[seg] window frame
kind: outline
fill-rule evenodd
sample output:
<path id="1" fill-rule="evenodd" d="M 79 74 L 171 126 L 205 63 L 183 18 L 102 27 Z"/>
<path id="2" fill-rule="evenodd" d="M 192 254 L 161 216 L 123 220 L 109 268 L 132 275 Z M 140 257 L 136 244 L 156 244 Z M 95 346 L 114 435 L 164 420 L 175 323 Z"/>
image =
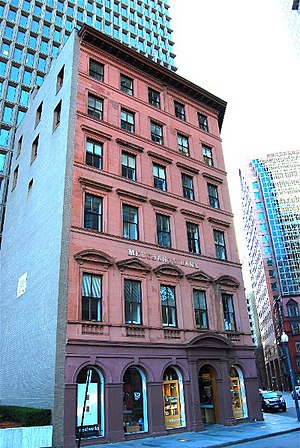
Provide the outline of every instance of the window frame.
<path id="1" fill-rule="evenodd" d="M 86 229 L 95 230 L 99 232 L 103 232 L 103 198 L 100 196 L 98 196 L 88 192 L 85 193 L 84 202 L 84 228 Z M 99 202 L 100 207 L 98 207 L 98 211 L 94 210 L 93 209 L 93 202 L 96 202 L 97 199 Z M 91 200 L 91 206 L 89 210 L 87 207 L 88 203 L 87 199 L 90 198 Z M 91 220 L 92 225 L 90 226 L 87 225 L 87 219 L 90 218 Z M 95 224 L 95 220 L 97 217 L 97 225 Z"/>
<path id="2" fill-rule="evenodd" d="M 89 137 L 87 137 L 86 140 L 85 162 L 86 165 L 102 170 L 103 168 L 103 143 Z M 100 149 L 100 154 L 95 153 L 95 147 L 99 147 Z M 92 146 L 93 151 L 89 151 L 88 149 L 88 145 Z"/>
<path id="3" fill-rule="evenodd" d="M 233 300 L 233 294 L 223 293 L 221 294 L 222 298 L 223 315 L 224 321 L 224 330 L 227 331 L 237 331 L 236 321 L 235 314 L 235 310 Z M 229 304 L 230 302 L 231 306 L 230 308 Z"/>
<path id="4" fill-rule="evenodd" d="M 64 70 L 65 66 L 63 65 L 57 76 L 56 85 L 56 95 L 59 92 L 63 85 L 64 79 Z"/>
<path id="5" fill-rule="evenodd" d="M 193 201 L 195 201 L 195 195 L 193 181 L 193 177 L 185 173 L 181 173 L 182 185 L 183 197 L 186 199 Z M 191 186 L 187 185 L 186 181 L 190 181 L 191 182 Z"/>
<path id="6" fill-rule="evenodd" d="M 103 277 L 104 276 L 84 271 L 82 272 L 81 287 L 81 320 L 85 321 L 94 322 L 102 322 L 103 306 Z M 84 277 L 90 276 L 90 289 L 89 291 L 91 295 L 87 296 L 83 295 L 84 293 Z M 96 279 L 100 281 L 100 291 L 99 289 L 100 295 L 98 296 L 93 296 L 93 279 Z M 97 318 L 95 319 L 92 318 L 93 308 L 94 303 L 92 302 L 96 302 Z M 83 305 L 86 301 L 88 305 L 87 307 L 88 319 L 85 318 L 84 313 L 84 307 Z"/>
<path id="7" fill-rule="evenodd" d="M 121 122 L 120 124 L 122 129 L 126 131 L 131 133 L 135 133 L 135 113 L 124 108 L 121 108 L 121 115 L 120 113 Z M 132 122 L 128 119 L 131 118 L 132 120 Z"/>
<path id="8" fill-rule="evenodd" d="M 150 87 L 148 87 L 148 103 L 152 106 L 159 109 L 161 108 L 160 93 L 160 92 Z"/>
<path id="9" fill-rule="evenodd" d="M 136 155 L 126 151 L 122 151 L 121 154 L 121 176 L 130 180 L 135 181 L 137 180 L 137 172 Z M 123 163 L 123 157 L 126 158 L 127 163 L 129 159 L 135 160 L 134 161 L 134 168 L 131 167 L 128 163 L 126 164 Z"/>
<path id="10" fill-rule="evenodd" d="M 89 76 L 92 78 L 98 80 L 96 81 L 104 82 L 104 64 L 92 58 L 90 58 L 89 61 Z M 101 70 L 96 70 L 99 68 Z M 93 67 L 94 65 L 95 67 L 95 68 Z"/>
<path id="11" fill-rule="evenodd" d="M 36 158 L 38 153 L 39 139 L 39 135 L 37 135 L 32 144 L 31 151 L 31 164 Z"/>
<path id="12" fill-rule="evenodd" d="M 195 325 L 197 329 L 206 330 L 210 329 L 209 328 L 209 324 L 208 313 L 206 295 L 205 291 L 194 288 L 193 289 L 193 304 L 195 321 Z M 201 298 L 199 297 L 201 295 L 202 299 L 203 299 L 201 304 Z M 206 325 L 202 323 L 206 320 Z M 204 307 L 202 307 L 203 302 L 204 300 Z M 202 317 L 205 316 L 205 318 Z"/>
<path id="13" fill-rule="evenodd" d="M 143 325 L 142 312 L 142 285 L 141 281 L 127 278 L 124 281 L 124 318 L 125 324 L 134 325 Z M 133 284 L 138 286 L 138 301 L 134 300 L 132 292 L 133 288 L 132 287 Z M 129 298 L 126 292 L 126 284 L 130 284 L 130 293 Z M 139 319 L 134 319 L 135 312 Z M 136 310 L 133 308 L 136 307 Z"/>
<path id="14" fill-rule="evenodd" d="M 122 234 L 123 238 L 135 240 L 139 240 L 139 208 L 130 204 L 124 203 L 122 205 L 122 214 L 123 232 Z M 128 220 L 125 220 L 125 210 L 127 209 Z M 129 219 L 132 217 L 133 215 L 133 219 Z"/>
<path id="15" fill-rule="evenodd" d="M 100 121 L 103 120 L 103 107 L 104 103 L 103 99 L 91 93 L 88 93 L 87 113 L 90 117 Z M 99 105 L 101 105 L 100 109 Z M 90 103 L 94 102 L 93 103 L 93 104 Z"/>
<path id="16" fill-rule="evenodd" d="M 36 111 L 35 127 L 40 123 L 42 115 L 43 106 L 43 102 L 42 100 L 38 107 Z"/>
<path id="17" fill-rule="evenodd" d="M 155 162 L 153 162 L 152 166 L 153 182 L 154 188 L 158 189 L 158 190 L 166 192 L 167 190 L 167 178 L 166 167 Z M 162 170 L 164 174 L 164 177 L 162 177 L 161 178 L 160 173 Z M 157 175 L 155 175 L 154 171 L 155 167 L 157 170 Z"/>
<path id="18" fill-rule="evenodd" d="M 56 106 L 54 110 L 53 117 L 53 130 L 54 132 L 59 125 L 60 125 L 61 119 L 62 104 L 62 100 L 60 100 Z"/>
<path id="19" fill-rule="evenodd" d="M 182 134 L 178 132 L 177 135 L 177 141 L 178 151 L 182 154 L 189 156 L 190 156 L 189 143 L 189 138 L 185 135 Z"/>
<path id="20" fill-rule="evenodd" d="M 207 183 L 208 196 L 209 204 L 212 207 L 216 209 L 220 209 L 220 204 L 218 190 L 218 186 L 215 185 L 210 183 Z"/>
<path id="21" fill-rule="evenodd" d="M 216 254 L 216 258 L 220 260 L 227 261 L 227 255 L 225 237 L 225 232 L 221 230 L 215 229 L 213 229 L 214 241 L 215 250 Z M 216 236 L 221 236 L 222 235 L 222 240 L 223 245 L 219 240 L 218 242 Z M 220 256 L 221 252 L 224 256 Z"/>
<path id="22" fill-rule="evenodd" d="M 172 248 L 171 229 L 170 216 L 164 214 L 158 213 L 156 213 L 156 217 L 157 237 L 157 244 L 162 247 L 171 248 Z M 166 229 L 162 228 L 165 226 L 159 226 L 159 224 L 163 224 L 163 220 L 165 225 Z M 166 243 L 163 242 L 166 241 Z"/>
<path id="23" fill-rule="evenodd" d="M 122 92 L 127 94 L 131 96 L 134 96 L 134 82 L 133 78 L 121 73 L 120 76 L 120 89 Z"/>
<path id="24" fill-rule="evenodd" d="M 174 100 L 174 111 L 175 117 L 183 121 L 186 121 L 186 117 L 185 106 L 184 104 L 176 100 Z"/>
<path id="25" fill-rule="evenodd" d="M 199 228 L 198 224 L 197 224 L 190 222 L 186 222 L 187 237 L 188 247 L 189 252 L 199 255 L 201 254 L 200 239 Z M 192 225 L 196 231 L 197 232 L 191 232 Z"/>
<path id="26" fill-rule="evenodd" d="M 163 126 L 160 124 L 152 120 L 150 120 L 150 129 L 151 141 L 160 145 L 163 145 Z"/>
<path id="27" fill-rule="evenodd" d="M 161 306 L 162 326 L 165 327 L 170 327 L 175 328 L 178 326 L 177 319 L 177 312 L 176 301 L 175 286 L 172 285 L 160 284 L 160 302 Z M 163 289 L 166 288 L 165 293 L 167 294 L 166 305 L 163 304 L 162 295 L 162 289 Z M 171 294 L 173 298 L 171 303 L 169 303 L 169 292 L 172 290 Z"/>
<path id="28" fill-rule="evenodd" d="M 204 163 L 209 166 L 213 167 L 214 165 L 214 161 L 212 152 L 212 147 L 209 146 L 205 144 L 202 144 L 202 154 Z"/>
<path id="29" fill-rule="evenodd" d="M 200 129 L 206 132 L 209 132 L 208 120 L 208 116 L 202 113 L 198 112 L 197 114 L 198 118 L 198 124 Z"/>

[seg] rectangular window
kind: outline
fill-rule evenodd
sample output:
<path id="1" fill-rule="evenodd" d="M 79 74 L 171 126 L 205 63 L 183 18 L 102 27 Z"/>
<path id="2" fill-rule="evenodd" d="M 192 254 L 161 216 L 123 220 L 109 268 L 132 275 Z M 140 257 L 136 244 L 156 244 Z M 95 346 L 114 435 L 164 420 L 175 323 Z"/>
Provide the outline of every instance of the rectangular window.
<path id="1" fill-rule="evenodd" d="M 93 229 L 98 231 L 102 231 L 102 198 L 97 196 L 86 193 L 85 197 L 84 216 L 84 227 L 89 229 Z"/>
<path id="2" fill-rule="evenodd" d="M 102 169 L 102 165 L 103 161 L 102 156 L 103 147 L 102 143 L 100 143 L 91 139 L 87 139 L 86 144 L 86 163 L 87 165 L 95 167 L 99 169 Z"/>
<path id="3" fill-rule="evenodd" d="M 133 79 L 121 74 L 120 79 L 120 90 L 130 95 L 133 95 Z"/>
<path id="4" fill-rule="evenodd" d="M 151 122 L 151 140 L 154 142 L 162 145 L 163 143 L 163 127 L 160 125 L 152 121 Z"/>
<path id="5" fill-rule="evenodd" d="M 90 59 L 89 64 L 89 76 L 90 76 L 98 80 L 103 82 L 104 80 L 104 65 L 92 59 Z"/>
<path id="6" fill-rule="evenodd" d="M 214 241 L 216 254 L 216 258 L 222 260 L 227 260 L 224 232 L 217 230 L 215 230 L 213 231 L 214 235 Z"/>
<path id="7" fill-rule="evenodd" d="M 127 205 L 123 205 L 123 237 L 126 238 L 137 240 L 139 239 L 138 224 L 138 208 L 131 206 Z"/>
<path id="8" fill-rule="evenodd" d="M 135 120 L 134 113 L 124 109 L 121 109 L 121 128 L 132 133 L 136 132 L 135 131 Z"/>
<path id="9" fill-rule="evenodd" d="M 53 126 L 54 131 L 59 125 L 61 120 L 61 111 L 62 101 L 60 101 L 56 107 L 54 111 Z"/>
<path id="10" fill-rule="evenodd" d="M 293 322 L 289 325 L 291 325 L 291 328 L 292 334 L 299 334 L 300 332 L 300 322 Z"/>
<path id="11" fill-rule="evenodd" d="M 157 108 L 160 108 L 160 93 L 157 91 L 149 87 L 148 90 L 148 98 L 149 104 Z"/>
<path id="12" fill-rule="evenodd" d="M 95 321 L 102 322 L 102 278 L 101 276 L 88 273 L 83 273 L 82 280 L 82 319 L 89 321 Z"/>
<path id="13" fill-rule="evenodd" d="M 13 174 L 12 187 L 12 191 L 16 186 L 18 181 L 19 169 L 19 164 L 14 170 Z"/>
<path id="14" fill-rule="evenodd" d="M 236 331 L 235 316 L 233 303 L 233 299 L 232 295 L 226 294 L 222 294 L 223 313 L 224 315 L 224 327 L 225 331 Z"/>
<path id="15" fill-rule="evenodd" d="M 31 156 L 31 162 L 33 162 L 33 161 L 37 156 L 38 148 L 39 136 L 37 136 L 32 145 Z"/>
<path id="16" fill-rule="evenodd" d="M 210 206 L 218 209 L 219 208 L 220 208 L 219 204 L 218 191 L 218 187 L 212 184 L 209 184 L 208 182 L 207 186 L 208 190 L 208 194 L 209 202 Z"/>
<path id="17" fill-rule="evenodd" d="M 207 116 L 204 115 L 200 113 L 198 113 L 198 120 L 199 128 L 204 131 L 207 132 L 209 131 L 208 125 L 208 121 Z"/>
<path id="18" fill-rule="evenodd" d="M 122 176 L 127 178 L 131 180 L 136 180 L 136 158 L 134 155 L 124 152 L 122 152 Z"/>
<path id="19" fill-rule="evenodd" d="M 182 182 L 183 194 L 184 198 L 194 201 L 195 200 L 193 184 L 193 179 L 191 176 L 184 174 L 182 174 Z"/>
<path id="20" fill-rule="evenodd" d="M 43 102 L 41 102 L 37 109 L 36 114 L 35 126 L 37 126 L 41 119 L 42 112 Z"/>
<path id="21" fill-rule="evenodd" d="M 170 219 L 169 217 L 165 215 L 158 214 L 156 215 L 157 229 L 157 241 L 158 245 L 169 248 L 171 248 L 171 238 L 170 223 Z"/>
<path id="22" fill-rule="evenodd" d="M 98 120 L 102 120 L 103 116 L 103 100 L 93 95 L 89 94 L 88 97 L 88 115 Z"/>
<path id="23" fill-rule="evenodd" d="M 180 119 L 184 121 L 186 120 L 185 109 L 185 105 L 177 101 L 174 101 L 175 116 Z"/>
<path id="24" fill-rule="evenodd" d="M 141 284 L 139 281 L 127 280 L 127 278 L 124 282 L 124 288 L 125 310 L 125 324 L 142 324 L 142 312 L 141 308 L 142 304 L 141 289 Z"/>
<path id="25" fill-rule="evenodd" d="M 165 167 L 154 163 L 153 166 L 153 173 L 154 187 L 163 191 L 167 191 L 166 173 L 166 169 Z"/>
<path id="26" fill-rule="evenodd" d="M 300 342 L 295 342 L 295 349 L 296 353 L 300 353 Z"/>
<path id="27" fill-rule="evenodd" d="M 180 152 L 186 155 L 189 155 L 189 144 L 188 137 L 182 135 L 178 133 L 177 136 L 178 148 L 179 152 Z"/>
<path id="28" fill-rule="evenodd" d="M 64 76 L 64 65 L 58 74 L 57 77 L 56 89 L 56 93 L 58 93 L 58 92 L 61 88 L 63 84 Z"/>
<path id="29" fill-rule="evenodd" d="M 175 287 L 166 285 L 160 285 L 160 295 L 162 314 L 162 322 L 163 326 L 176 327 L 177 325 L 176 307 L 175 294 Z"/>
<path id="30" fill-rule="evenodd" d="M 200 254 L 200 247 L 199 230 L 198 225 L 191 223 L 187 222 L 186 227 L 187 225 L 187 232 L 188 248 L 191 253 Z"/>
<path id="31" fill-rule="evenodd" d="M 208 146 L 204 145 L 202 145 L 202 149 L 203 159 L 204 163 L 205 163 L 209 166 L 214 166 L 212 154 L 212 148 Z"/>
<path id="32" fill-rule="evenodd" d="M 17 147 L 17 151 L 16 156 L 17 157 L 20 155 L 22 147 L 23 137 L 24 136 L 21 136 L 18 141 Z"/>
<path id="33" fill-rule="evenodd" d="M 209 328 L 208 324 L 208 320 L 207 309 L 205 292 L 203 291 L 194 289 L 193 292 L 193 299 L 194 307 L 195 319 L 196 327 L 200 329 L 207 329 Z"/>

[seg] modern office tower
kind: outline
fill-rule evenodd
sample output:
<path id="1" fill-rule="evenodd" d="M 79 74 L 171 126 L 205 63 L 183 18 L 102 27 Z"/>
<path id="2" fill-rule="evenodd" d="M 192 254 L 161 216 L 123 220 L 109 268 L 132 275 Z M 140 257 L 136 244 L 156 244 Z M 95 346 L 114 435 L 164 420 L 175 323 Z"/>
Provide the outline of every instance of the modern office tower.
<path id="1" fill-rule="evenodd" d="M 300 317 L 299 313 L 300 295 L 300 181 L 299 171 L 300 165 L 300 151 L 292 151 L 268 155 L 264 158 L 252 160 L 248 167 L 240 172 L 243 201 L 243 215 L 249 259 L 250 272 L 255 295 L 270 385 L 276 377 L 277 386 L 281 383 L 287 388 L 288 371 L 283 351 L 279 343 L 283 328 L 290 337 L 289 345 L 296 379 L 300 383 Z M 281 359 L 281 366 L 277 360 Z"/>
<path id="2" fill-rule="evenodd" d="M 295 46 L 297 50 L 298 54 L 300 54 L 300 11 L 299 0 L 279 0 L 283 11 L 287 20 L 290 32 Z"/>
<path id="3" fill-rule="evenodd" d="M 174 61 L 173 45 L 170 26 L 169 7 L 166 0 L 71 0 L 67 1 L 57 0 L 0 0 L 0 15 L 1 19 L 0 34 L 0 93 L 1 97 L 0 110 L 0 242 L 3 221 L 14 131 L 26 112 L 31 91 L 42 84 L 45 74 L 49 69 L 51 62 L 56 56 L 74 28 L 79 28 L 85 23 L 117 39 L 171 70 L 175 70 Z"/>
<path id="4" fill-rule="evenodd" d="M 1 336 L 2 380 L 1 403 L 49 407 L 53 410 L 54 446 L 74 447 L 80 434 L 84 402 L 87 398 L 82 436 L 86 439 L 94 436 L 98 442 L 118 441 L 185 430 L 200 430 L 208 423 L 232 424 L 262 418 L 258 393 L 258 382 L 241 271 L 236 244 L 220 135 L 226 103 L 218 98 L 137 52 L 86 25 L 71 36 L 32 101 L 30 107 L 17 130 L 3 239 L 1 309 L 4 324 Z"/>

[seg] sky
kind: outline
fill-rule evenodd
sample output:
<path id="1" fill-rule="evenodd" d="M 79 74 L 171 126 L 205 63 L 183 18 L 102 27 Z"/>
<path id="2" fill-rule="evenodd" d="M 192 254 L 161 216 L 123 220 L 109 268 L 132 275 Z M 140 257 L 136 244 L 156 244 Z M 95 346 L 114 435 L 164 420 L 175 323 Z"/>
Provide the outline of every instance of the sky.
<path id="1" fill-rule="evenodd" d="M 221 134 L 232 207 L 235 217 L 235 225 L 241 262 L 245 260 L 245 248 L 242 227 L 241 203 L 238 170 L 251 159 L 275 152 L 300 149 L 299 121 L 300 90 L 299 86 L 300 72 L 300 60 L 292 41 L 287 22 L 278 0 L 169 0 L 171 21 L 173 31 L 174 51 L 176 55 L 175 64 L 178 68 L 177 73 L 226 101 L 227 107 Z M 248 269 L 244 268 L 244 278 L 246 287 L 250 287 Z"/>

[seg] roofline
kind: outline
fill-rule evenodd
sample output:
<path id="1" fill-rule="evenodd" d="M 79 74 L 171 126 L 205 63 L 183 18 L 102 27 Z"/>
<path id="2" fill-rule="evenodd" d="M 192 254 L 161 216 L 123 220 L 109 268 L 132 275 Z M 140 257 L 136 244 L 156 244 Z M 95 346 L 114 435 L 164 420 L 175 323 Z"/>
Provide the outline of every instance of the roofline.
<path id="1" fill-rule="evenodd" d="M 156 78 L 163 83 L 184 93 L 193 99 L 202 103 L 216 111 L 218 115 L 219 128 L 221 131 L 227 103 L 223 100 L 219 98 L 191 82 L 159 64 L 146 57 L 137 51 L 130 48 L 124 44 L 89 26 L 84 24 L 78 32 L 79 39 L 89 43 L 123 61 L 143 71 Z"/>

